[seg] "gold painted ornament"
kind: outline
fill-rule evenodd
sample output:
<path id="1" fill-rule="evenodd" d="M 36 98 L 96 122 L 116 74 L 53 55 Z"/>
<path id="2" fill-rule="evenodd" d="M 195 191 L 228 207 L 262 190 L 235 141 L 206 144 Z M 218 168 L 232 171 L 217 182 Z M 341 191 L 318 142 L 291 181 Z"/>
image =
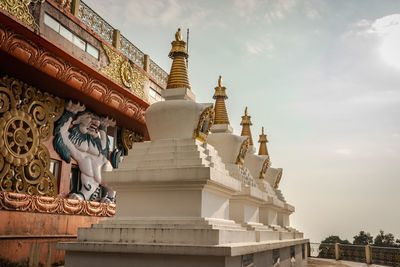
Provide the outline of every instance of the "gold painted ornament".
<path id="1" fill-rule="evenodd" d="M 31 116 L 28 114 L 20 110 L 13 109 L 10 111 L 5 113 L 1 119 L 0 117 L 0 152 L 7 162 L 16 166 L 25 165 L 34 158 L 39 142 L 39 134 Z"/>
<path id="2" fill-rule="evenodd" d="M 242 165 L 244 164 L 244 160 L 246 155 L 248 151 L 249 145 L 249 138 L 247 138 L 247 139 L 243 141 L 240 148 L 239 153 L 237 156 L 236 160 L 236 164 L 243 166 Z"/>
<path id="3" fill-rule="evenodd" d="M 133 93 L 142 98 L 145 98 L 144 90 L 143 89 L 144 85 L 149 79 L 136 68 L 132 67 L 131 63 L 123 58 L 122 56 L 115 52 L 107 45 L 103 43 L 102 46 L 106 53 L 110 63 L 106 66 L 101 69 L 101 72 L 105 74 L 117 83 L 121 84 L 130 89 Z"/>
<path id="4" fill-rule="evenodd" d="M 209 132 L 214 123 L 215 114 L 214 111 L 214 107 L 215 106 L 211 105 L 205 109 L 202 113 L 199 120 L 198 125 L 194 132 L 194 138 L 197 139 L 202 142 L 206 142 Z"/>
<path id="5" fill-rule="evenodd" d="M 34 30 L 39 31 L 39 27 L 36 23 L 33 16 L 32 15 L 29 10 L 29 4 L 39 2 L 43 3 L 45 1 L 43 0 L 0 0 L 0 8 L 1 8 L 25 23 L 34 29 Z"/>
<path id="6" fill-rule="evenodd" d="M 64 101 L 46 92 L 42 92 L 16 79 L 4 75 L 0 80 L 0 190 L 11 192 L 25 193 L 33 195 L 53 196 L 57 195 L 57 186 L 55 178 L 49 169 L 50 165 L 50 155 L 48 149 L 42 143 L 50 138 L 53 132 L 54 122 L 60 118 L 64 110 Z"/>

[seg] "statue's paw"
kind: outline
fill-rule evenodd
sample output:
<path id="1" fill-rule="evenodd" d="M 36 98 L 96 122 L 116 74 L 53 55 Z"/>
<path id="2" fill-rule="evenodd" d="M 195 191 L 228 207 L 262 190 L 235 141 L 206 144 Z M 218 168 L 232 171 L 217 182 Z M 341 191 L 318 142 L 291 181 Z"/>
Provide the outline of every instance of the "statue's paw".
<path id="1" fill-rule="evenodd" d="M 73 193 L 69 195 L 70 200 L 71 199 L 84 200 L 84 197 L 82 195 L 75 193 Z"/>
<path id="2" fill-rule="evenodd" d="M 101 203 L 105 203 L 109 204 L 115 202 L 113 200 L 107 197 L 103 197 L 100 201 Z"/>

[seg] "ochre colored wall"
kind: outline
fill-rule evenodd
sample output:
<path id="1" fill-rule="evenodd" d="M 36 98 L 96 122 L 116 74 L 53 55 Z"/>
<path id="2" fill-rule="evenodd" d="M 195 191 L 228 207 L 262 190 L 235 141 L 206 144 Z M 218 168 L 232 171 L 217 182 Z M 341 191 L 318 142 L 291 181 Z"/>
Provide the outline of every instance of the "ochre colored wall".
<path id="1" fill-rule="evenodd" d="M 10 262 L 23 264 L 20 266 L 28 266 L 28 263 L 35 267 L 39 263 L 45 266 L 51 266 L 47 264 L 56 264 L 63 263 L 65 255 L 64 251 L 56 251 L 56 243 L 64 241 L 72 241 L 76 239 L 77 231 L 78 227 L 90 227 L 90 225 L 96 223 L 100 220 L 106 219 L 106 217 L 102 217 L 75 215 L 67 215 L 13 211 L 0 210 L 0 267 Z"/>

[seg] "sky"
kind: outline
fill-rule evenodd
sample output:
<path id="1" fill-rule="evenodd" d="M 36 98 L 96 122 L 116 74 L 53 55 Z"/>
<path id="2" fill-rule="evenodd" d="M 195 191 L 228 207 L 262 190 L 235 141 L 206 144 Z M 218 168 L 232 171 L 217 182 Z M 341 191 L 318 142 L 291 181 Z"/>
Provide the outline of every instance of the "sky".
<path id="1" fill-rule="evenodd" d="M 381 228 L 400 238 L 400 214 L 397 209 L 400 199 L 400 0 L 222 0 L 218 1 L 168 0 L 114 0 L 111 5 L 109 0 L 85 0 L 85 2 L 152 59 L 168 72 L 172 62 L 168 55 L 177 28 L 181 27 L 186 40 L 186 29 L 190 28 L 189 45 L 189 78 L 198 102 L 213 102 L 212 97 L 220 74 L 228 96 L 227 105 L 230 121 L 235 133 L 240 134 L 240 121 L 246 105 L 252 118 L 253 140 L 257 141 L 263 125 L 269 140 L 268 147 L 273 167 L 283 167 L 283 175 L 280 187 L 287 201 L 296 207 L 296 212 L 290 216 L 292 226 L 302 231 L 313 242 L 318 242 L 332 234 L 351 240 L 361 229 L 375 236 Z"/>

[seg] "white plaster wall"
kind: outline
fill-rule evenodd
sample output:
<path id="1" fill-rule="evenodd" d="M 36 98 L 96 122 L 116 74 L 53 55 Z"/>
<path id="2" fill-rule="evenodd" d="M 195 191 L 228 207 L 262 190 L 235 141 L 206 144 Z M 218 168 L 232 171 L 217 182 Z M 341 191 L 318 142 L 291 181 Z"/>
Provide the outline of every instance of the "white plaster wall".
<path id="1" fill-rule="evenodd" d="M 151 217 L 201 217 L 201 190 L 158 190 L 149 188 L 148 190 L 137 190 L 130 192 L 118 191 L 118 203 L 116 206 L 116 216 Z"/>
<path id="2" fill-rule="evenodd" d="M 268 209 L 267 212 L 267 224 L 269 225 L 273 224 L 271 225 L 277 225 L 278 223 L 278 216 L 277 211 L 276 211 L 272 209 Z"/>
<path id="3" fill-rule="evenodd" d="M 225 219 L 229 220 L 229 200 L 227 197 L 219 196 L 211 192 L 206 191 L 202 191 L 202 199 L 201 216 L 204 217 L 214 218 Z"/>
<path id="4" fill-rule="evenodd" d="M 288 226 L 290 225 L 289 216 L 288 214 L 280 213 L 278 213 L 278 225 L 283 226 Z"/>
<path id="5" fill-rule="evenodd" d="M 258 207 L 248 205 L 244 205 L 244 221 L 247 222 L 259 222 L 259 211 Z"/>
<path id="6" fill-rule="evenodd" d="M 244 221 L 244 213 L 243 204 L 238 202 L 233 202 L 231 201 L 229 205 L 229 217 L 232 221 L 233 220 L 238 223 L 243 223 Z"/>

